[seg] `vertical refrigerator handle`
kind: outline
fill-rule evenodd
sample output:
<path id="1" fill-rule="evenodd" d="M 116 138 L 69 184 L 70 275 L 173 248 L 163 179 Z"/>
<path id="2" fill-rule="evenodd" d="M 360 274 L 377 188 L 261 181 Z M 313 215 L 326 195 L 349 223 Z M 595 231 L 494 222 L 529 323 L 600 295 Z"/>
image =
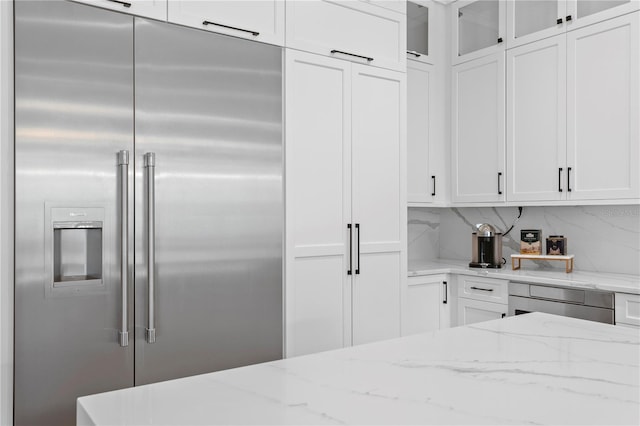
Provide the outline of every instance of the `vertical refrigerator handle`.
<path id="1" fill-rule="evenodd" d="M 149 152 L 144 155 L 144 167 L 146 171 L 147 197 L 147 265 L 148 287 L 148 325 L 146 329 L 146 339 L 148 343 L 155 343 L 156 339 L 155 318 L 155 153 Z"/>
<path id="2" fill-rule="evenodd" d="M 121 327 L 119 333 L 119 340 L 120 346 L 124 347 L 128 346 L 129 341 L 128 336 L 128 245 L 128 177 L 129 151 L 123 150 L 118 152 L 118 166 L 120 177 L 120 192 L 121 200 L 120 204 L 121 248 L 120 270 L 121 290 L 122 295 L 121 304 Z"/>
<path id="3" fill-rule="evenodd" d="M 347 275 L 352 275 L 352 252 L 353 254 L 352 245 L 352 238 L 353 234 L 352 229 L 352 224 L 347 224 L 347 228 L 349 233 L 349 248 L 348 246 L 349 254 L 349 267 L 347 271 Z"/>
<path id="4" fill-rule="evenodd" d="M 356 223 L 355 228 L 357 232 L 357 266 L 355 270 L 355 274 L 360 274 L 360 224 Z"/>

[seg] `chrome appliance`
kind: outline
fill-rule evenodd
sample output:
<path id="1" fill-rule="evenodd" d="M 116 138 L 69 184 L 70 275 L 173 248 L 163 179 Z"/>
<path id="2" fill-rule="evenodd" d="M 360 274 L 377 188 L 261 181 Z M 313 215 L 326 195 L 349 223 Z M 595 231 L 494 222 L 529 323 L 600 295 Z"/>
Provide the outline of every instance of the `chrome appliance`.
<path id="1" fill-rule="evenodd" d="M 282 358 L 283 348 L 282 271 L 283 197 L 282 48 L 118 13 L 67 1 L 15 1 L 15 413 L 15 424 L 75 424 L 75 398 L 84 395 Z"/>
<path id="2" fill-rule="evenodd" d="M 588 320 L 613 324 L 615 319 L 614 310 L 614 292 L 536 284 L 509 282 L 508 287 L 508 312 L 510 316 L 534 312 L 540 312 Z"/>
<path id="3" fill-rule="evenodd" d="M 472 259 L 468 267 L 481 268 L 501 268 L 503 264 L 502 249 L 502 234 L 497 231 L 491 224 L 476 224 L 476 232 L 472 232 Z"/>

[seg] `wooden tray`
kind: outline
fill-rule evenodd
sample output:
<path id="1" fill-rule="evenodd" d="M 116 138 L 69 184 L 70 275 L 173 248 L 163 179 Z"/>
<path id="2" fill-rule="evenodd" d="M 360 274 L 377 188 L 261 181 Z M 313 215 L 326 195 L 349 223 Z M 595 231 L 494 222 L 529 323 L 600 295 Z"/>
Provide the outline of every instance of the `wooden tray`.
<path id="1" fill-rule="evenodd" d="M 521 268 L 521 259 L 538 260 L 565 261 L 566 265 L 566 273 L 572 272 L 574 264 L 574 255 L 538 255 L 516 254 L 511 254 L 512 266 L 512 270 L 517 270 Z M 517 260 L 517 266 L 515 265 Z"/>

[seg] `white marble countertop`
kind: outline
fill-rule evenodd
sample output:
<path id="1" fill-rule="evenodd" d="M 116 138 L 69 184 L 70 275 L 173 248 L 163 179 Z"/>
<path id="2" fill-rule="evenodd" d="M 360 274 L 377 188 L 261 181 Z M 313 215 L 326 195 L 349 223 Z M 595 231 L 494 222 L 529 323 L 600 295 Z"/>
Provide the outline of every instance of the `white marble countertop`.
<path id="1" fill-rule="evenodd" d="M 332 351 L 79 398 L 78 403 L 78 425 L 323 424 L 640 424 L 640 330 L 538 313 L 534 313 Z"/>
<path id="2" fill-rule="evenodd" d="M 531 283 L 558 285 L 572 287 L 588 288 L 636 294 L 640 294 L 640 276 L 634 275 L 579 271 L 568 273 L 563 270 L 552 270 L 538 269 L 534 263 L 528 264 L 523 262 L 522 269 L 512 271 L 510 261 L 500 269 L 469 268 L 467 261 L 437 259 L 423 262 L 413 262 L 409 264 L 408 277 L 431 275 L 445 273 L 451 273 L 465 275 L 479 276 Z"/>

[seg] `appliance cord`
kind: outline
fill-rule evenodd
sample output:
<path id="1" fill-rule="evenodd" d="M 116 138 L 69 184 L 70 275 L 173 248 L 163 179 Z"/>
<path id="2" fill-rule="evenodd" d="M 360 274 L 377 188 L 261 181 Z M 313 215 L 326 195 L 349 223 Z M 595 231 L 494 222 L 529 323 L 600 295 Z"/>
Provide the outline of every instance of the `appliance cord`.
<path id="1" fill-rule="evenodd" d="M 514 221 L 511 226 L 506 232 L 502 234 L 502 237 L 504 237 L 508 235 L 514 227 L 522 215 L 523 209 L 522 205 L 518 207 L 519 213 L 517 217 Z"/>

